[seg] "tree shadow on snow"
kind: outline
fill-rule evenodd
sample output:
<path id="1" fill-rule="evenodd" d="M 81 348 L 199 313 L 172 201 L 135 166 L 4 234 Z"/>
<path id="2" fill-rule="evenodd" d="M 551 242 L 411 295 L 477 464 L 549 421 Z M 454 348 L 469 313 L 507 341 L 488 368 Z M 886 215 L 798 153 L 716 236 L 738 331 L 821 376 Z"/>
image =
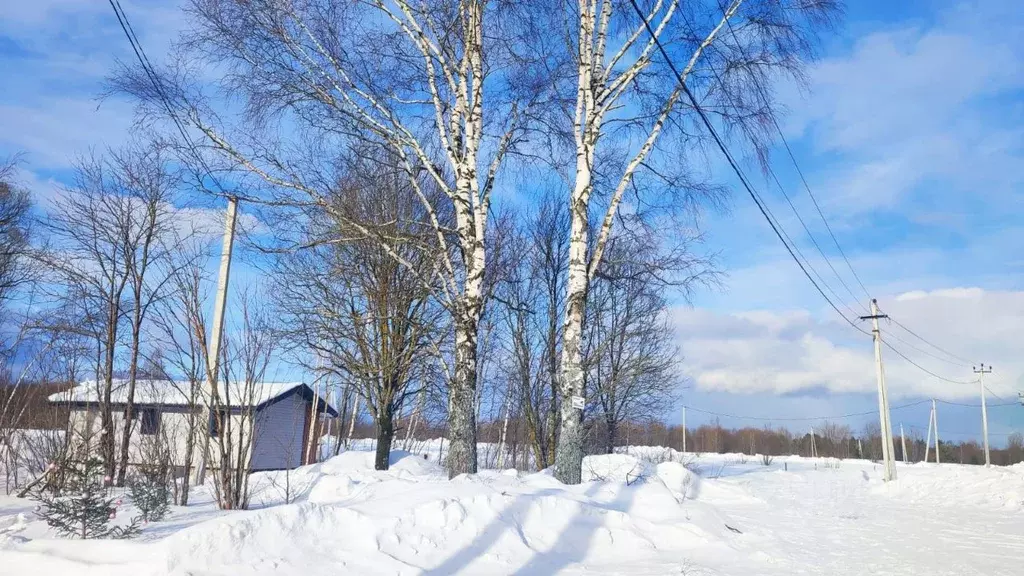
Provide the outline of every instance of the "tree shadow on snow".
<path id="1" fill-rule="evenodd" d="M 589 552 L 592 540 L 598 529 L 604 526 L 605 514 L 597 512 L 601 510 L 629 513 L 636 490 L 638 486 L 618 485 L 618 491 L 612 503 L 588 503 L 581 506 L 580 511 L 567 523 L 557 541 L 548 550 L 536 554 L 523 566 L 515 572 L 515 576 L 531 576 L 539 574 L 554 574 L 571 565 L 582 561 Z M 603 487 L 610 484 L 595 482 L 586 492 L 588 500 Z"/>
<path id="2" fill-rule="evenodd" d="M 615 499 L 609 503 L 598 503 L 590 500 L 603 488 L 614 484 L 595 482 L 587 489 L 579 510 L 566 524 L 557 540 L 548 550 L 534 554 L 527 563 L 514 573 L 518 576 L 556 573 L 572 564 L 582 561 L 589 551 L 592 539 L 598 529 L 604 525 L 604 511 L 613 510 L 628 513 L 635 490 L 629 486 L 621 485 Z M 486 554 L 507 530 L 517 530 L 519 538 L 529 547 L 526 536 L 522 531 L 521 524 L 529 508 L 537 499 L 552 495 L 565 494 L 563 489 L 549 488 L 538 492 L 520 495 L 511 505 L 507 507 L 467 546 L 436 567 L 423 572 L 423 576 L 438 576 L 454 574 L 465 569 L 476 559 Z"/>

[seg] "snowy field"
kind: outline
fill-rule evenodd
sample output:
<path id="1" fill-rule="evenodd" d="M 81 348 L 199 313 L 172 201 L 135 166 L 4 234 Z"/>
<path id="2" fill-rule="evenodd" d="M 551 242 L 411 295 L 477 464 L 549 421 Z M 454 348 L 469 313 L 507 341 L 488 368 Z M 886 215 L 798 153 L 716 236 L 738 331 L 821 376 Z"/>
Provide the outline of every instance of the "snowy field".
<path id="1" fill-rule="evenodd" d="M 354 450 L 320 464 L 288 472 L 254 474 L 253 511 L 218 512 L 206 488 L 198 489 L 192 506 L 174 509 L 166 520 L 145 525 L 141 536 L 132 541 L 77 541 L 57 539 L 33 515 L 34 502 L 0 496 L 0 574 L 64 576 L 101 575 L 271 575 L 481 574 L 780 575 L 999 575 L 1024 574 L 1024 465 L 988 469 L 947 464 L 898 465 L 899 480 L 883 485 L 880 467 L 868 461 L 777 458 L 767 467 L 757 458 L 734 455 L 685 455 L 662 448 L 634 448 L 629 454 L 589 457 L 584 464 L 586 483 L 567 488 L 548 474 L 488 471 L 448 481 L 436 464 L 437 446 L 418 446 L 422 453 L 394 453 L 390 472 L 372 471 L 373 452 Z M 132 516 L 130 506 L 118 516 Z"/>

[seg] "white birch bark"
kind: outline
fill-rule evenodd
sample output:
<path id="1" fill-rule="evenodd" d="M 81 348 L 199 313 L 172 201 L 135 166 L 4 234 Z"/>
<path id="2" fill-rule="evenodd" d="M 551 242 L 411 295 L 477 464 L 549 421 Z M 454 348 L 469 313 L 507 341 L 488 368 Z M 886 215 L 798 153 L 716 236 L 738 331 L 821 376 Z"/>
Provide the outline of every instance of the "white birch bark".
<path id="1" fill-rule="evenodd" d="M 504 469 L 505 453 L 505 445 L 510 412 L 511 412 L 511 402 L 507 400 L 505 407 L 501 431 L 497 451 L 497 467 L 499 470 Z"/>
<path id="2" fill-rule="evenodd" d="M 667 97 L 641 146 L 632 156 L 612 193 L 591 252 L 589 214 L 595 167 L 595 150 L 605 129 L 605 113 L 615 106 L 632 82 L 650 63 L 655 46 L 653 40 L 639 41 L 647 35 L 643 22 L 638 24 L 611 58 L 606 58 L 606 52 L 613 0 L 579 0 L 578 83 L 574 122 L 574 138 L 576 146 L 576 164 L 574 184 L 570 199 L 570 242 L 560 388 L 561 425 L 555 460 L 557 479 L 568 484 L 580 484 L 584 447 L 581 427 L 583 410 L 573 406 L 573 398 L 583 399 L 584 389 L 581 342 L 588 289 L 612 232 L 615 214 L 635 172 L 652 151 L 664 125 L 681 95 L 681 89 L 676 88 Z M 742 0 L 734 0 L 726 10 L 720 22 L 697 47 L 682 72 L 684 80 L 727 23 L 735 14 Z M 660 36 L 676 11 L 678 0 L 657 0 L 647 18 L 656 35 Z M 623 63 L 632 53 L 636 56 L 631 62 Z"/>
<path id="3" fill-rule="evenodd" d="M 374 87 L 360 83 L 364 70 L 346 62 L 344 53 L 319 36 L 318 13 L 301 4 L 283 3 L 264 6 L 273 18 L 255 17 L 245 25 L 259 27 L 260 42 L 273 42 L 283 69 L 294 75 L 296 101 L 312 105 L 328 119 L 336 118 L 346 134 L 353 122 L 394 155 L 429 216 L 444 258 L 432 277 L 419 279 L 436 293 L 453 317 L 456 367 L 449 388 L 449 447 L 447 465 L 450 476 L 477 471 L 476 444 L 477 333 L 484 301 L 485 241 L 492 190 L 499 167 L 518 130 L 516 106 L 508 106 L 508 127 L 487 150 L 488 159 L 482 158 L 484 127 L 485 38 L 484 25 L 485 0 L 471 0 L 453 5 L 451 13 L 442 14 L 423 3 L 406 0 L 367 0 L 399 33 L 396 49 L 408 48 L 402 58 L 420 67 L 415 90 L 426 98 L 411 104 L 398 95 L 374 93 Z M 314 204 L 323 208 L 329 215 L 389 248 L 387 239 L 332 208 L 327 191 L 291 171 L 286 160 L 258 155 L 200 116 L 199 107 L 186 105 L 183 115 L 230 162 L 280 191 L 282 204 Z M 449 203 L 455 221 L 454 234 L 437 214 L 445 212 L 424 190 L 421 175 L 428 177 Z M 245 42 L 232 43 L 233 59 L 243 62 L 263 61 L 268 55 L 250 51 Z M 420 122 L 425 108 L 433 108 L 431 127 L 425 129 Z M 213 29 L 232 26 L 207 14 Z M 399 253 L 389 249 L 390 256 L 412 269 Z"/>
<path id="4" fill-rule="evenodd" d="M 359 409 L 360 398 L 358 394 L 354 394 L 354 401 L 351 415 L 345 440 L 345 448 L 347 449 L 350 447 L 355 425 Z"/>

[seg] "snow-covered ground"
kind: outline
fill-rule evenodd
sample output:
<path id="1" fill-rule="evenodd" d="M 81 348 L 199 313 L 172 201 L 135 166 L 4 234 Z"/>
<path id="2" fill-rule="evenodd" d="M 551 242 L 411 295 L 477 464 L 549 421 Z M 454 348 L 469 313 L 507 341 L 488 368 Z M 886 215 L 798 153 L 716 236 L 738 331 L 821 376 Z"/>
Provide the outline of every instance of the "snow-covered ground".
<path id="1" fill-rule="evenodd" d="M 206 489 L 198 489 L 192 506 L 174 509 L 167 520 L 146 525 L 140 537 L 131 541 L 78 541 L 57 539 L 32 514 L 33 502 L 10 497 L 0 497 L 0 574 L 63 576 L 176 574 L 183 575 L 494 574 L 781 575 L 808 574 L 1024 575 L 1024 465 L 989 469 L 948 464 L 898 465 L 899 480 L 883 485 L 880 467 L 868 461 L 777 458 L 767 467 L 757 458 L 734 455 L 686 455 L 663 448 L 634 448 L 621 455 L 589 457 L 584 466 L 587 483 L 564 487 L 546 472 L 487 471 L 449 481 L 435 463 L 438 446 L 426 446 L 425 453 L 394 453 L 390 472 L 374 472 L 372 451 L 353 450 L 323 463 L 288 472 L 254 474 L 253 511 L 217 512 Z"/>

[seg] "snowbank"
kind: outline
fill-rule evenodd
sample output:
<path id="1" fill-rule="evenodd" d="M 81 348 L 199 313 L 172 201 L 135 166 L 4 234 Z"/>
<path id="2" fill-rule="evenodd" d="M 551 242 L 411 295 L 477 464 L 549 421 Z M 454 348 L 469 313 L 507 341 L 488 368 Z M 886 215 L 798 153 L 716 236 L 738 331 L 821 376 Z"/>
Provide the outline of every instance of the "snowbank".
<path id="1" fill-rule="evenodd" d="M 952 464 L 919 463 L 898 468 L 897 481 L 890 483 L 876 485 L 872 490 L 877 494 L 906 501 L 923 502 L 945 501 L 950 505 L 1015 510 L 1024 508 L 1024 466 L 998 467 L 967 466 Z"/>
<path id="2" fill-rule="evenodd" d="M 168 521 L 148 525 L 140 538 L 129 542 L 56 540 L 31 514 L 31 501 L 0 499 L 0 575 L 145 575 L 396 574 L 736 574 L 959 574 L 971 570 L 1000 575 L 1000 568 L 1014 566 L 1014 536 L 1024 532 L 1024 521 L 1014 507 L 1024 489 L 1024 467 L 988 469 L 954 466 L 900 466 L 900 481 L 882 485 L 876 465 L 862 461 L 844 461 L 841 467 L 825 467 L 822 460 L 791 458 L 766 467 L 753 459 L 730 456 L 682 454 L 657 447 L 632 447 L 616 454 L 586 457 L 583 467 L 584 484 L 565 487 L 548 470 L 537 473 L 487 470 L 449 480 L 432 455 L 395 451 L 388 472 L 373 471 L 373 452 L 353 449 L 323 463 L 288 471 L 259 473 L 251 477 L 253 511 L 216 511 L 206 487 L 196 488 L 193 506 L 174 509 Z M 977 547 L 967 534 L 992 534 Z"/>

